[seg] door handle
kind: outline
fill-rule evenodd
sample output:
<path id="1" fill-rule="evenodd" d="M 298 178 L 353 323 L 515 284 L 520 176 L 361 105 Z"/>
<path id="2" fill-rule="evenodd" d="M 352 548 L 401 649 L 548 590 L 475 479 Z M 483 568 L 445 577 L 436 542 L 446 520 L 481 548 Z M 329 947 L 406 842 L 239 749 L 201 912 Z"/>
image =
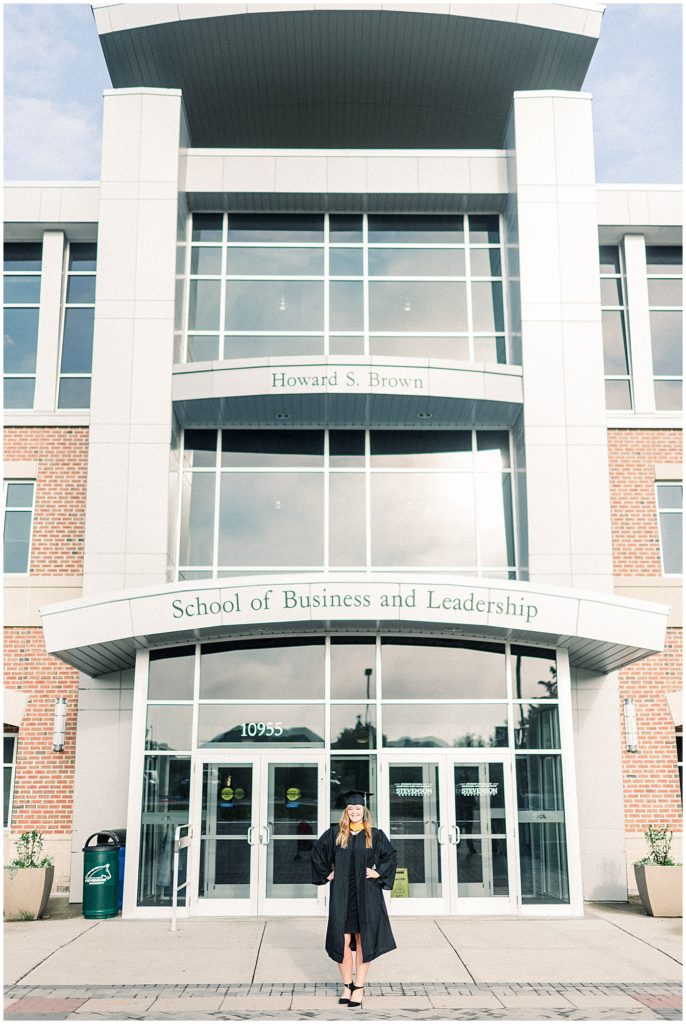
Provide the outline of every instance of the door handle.
<path id="1" fill-rule="evenodd" d="M 445 840 L 442 836 L 442 830 L 447 828 L 445 825 L 437 825 L 437 840 L 439 845 L 445 845 Z"/>
<path id="2" fill-rule="evenodd" d="M 453 827 L 455 831 L 455 835 L 454 840 L 455 845 L 459 845 L 461 838 L 461 831 L 459 826 L 455 825 Z"/>
<path id="3" fill-rule="evenodd" d="M 254 845 L 254 841 L 253 836 L 254 838 L 255 825 L 251 824 L 248 829 L 246 839 L 247 837 L 247 842 L 250 846 Z"/>
<path id="4" fill-rule="evenodd" d="M 263 840 L 261 835 L 260 840 L 266 847 L 271 841 L 271 830 L 269 825 L 265 825 L 264 828 L 265 836 Z"/>

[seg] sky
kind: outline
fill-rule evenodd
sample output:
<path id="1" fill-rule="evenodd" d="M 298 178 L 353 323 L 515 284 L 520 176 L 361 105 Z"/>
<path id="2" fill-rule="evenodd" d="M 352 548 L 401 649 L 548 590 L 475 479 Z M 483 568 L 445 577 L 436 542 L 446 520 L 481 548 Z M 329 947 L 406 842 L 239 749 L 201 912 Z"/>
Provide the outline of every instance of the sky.
<path id="1" fill-rule="evenodd" d="M 111 85 L 90 8 L 87 4 L 4 4 L 4 167 L 6 180 L 93 180 L 99 177 L 102 92 Z M 681 3 L 609 4 L 604 14 L 601 36 L 583 89 L 593 92 L 597 181 L 627 183 L 676 183 L 681 180 L 682 14 Z"/>

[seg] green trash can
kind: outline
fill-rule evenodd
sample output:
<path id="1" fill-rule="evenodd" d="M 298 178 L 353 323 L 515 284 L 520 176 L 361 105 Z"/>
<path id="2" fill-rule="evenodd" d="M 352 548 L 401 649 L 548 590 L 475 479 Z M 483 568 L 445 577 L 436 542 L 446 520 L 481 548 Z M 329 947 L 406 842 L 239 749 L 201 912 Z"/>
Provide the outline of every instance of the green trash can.
<path id="1" fill-rule="evenodd" d="M 116 834 L 102 830 L 89 836 L 83 848 L 84 857 L 83 876 L 83 916 L 91 920 L 116 916 L 118 911 L 118 872 L 120 843 Z M 89 845 L 93 839 L 98 840 L 93 845 Z"/>

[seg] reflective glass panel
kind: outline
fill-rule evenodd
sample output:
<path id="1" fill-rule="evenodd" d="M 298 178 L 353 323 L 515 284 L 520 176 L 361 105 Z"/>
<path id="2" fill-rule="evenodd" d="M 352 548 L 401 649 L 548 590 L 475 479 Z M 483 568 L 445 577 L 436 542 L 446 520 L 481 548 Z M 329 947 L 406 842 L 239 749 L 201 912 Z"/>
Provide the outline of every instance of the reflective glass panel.
<path id="1" fill-rule="evenodd" d="M 191 250 L 191 258 L 190 273 L 194 275 L 219 275 L 221 272 L 221 264 L 222 250 L 218 247 L 193 247 Z"/>
<path id="2" fill-rule="evenodd" d="M 398 868 L 397 879 L 406 878 L 408 885 L 399 887 L 399 894 L 392 898 L 437 898 L 442 896 L 441 850 L 438 840 L 441 824 L 438 765 L 429 763 L 419 764 L 414 763 L 405 765 L 389 765 L 389 827 L 390 839 L 398 854 Z"/>
<path id="3" fill-rule="evenodd" d="M 514 565 L 514 531 L 513 514 L 509 473 L 495 475 L 479 474 L 476 478 L 477 504 L 477 518 L 480 547 L 480 563 L 485 566 L 497 566 Z"/>
<path id="4" fill-rule="evenodd" d="M 146 724 L 146 738 L 145 747 L 149 750 L 187 750 L 191 748 L 192 707 L 187 705 L 148 705 Z"/>
<path id="5" fill-rule="evenodd" d="M 517 755 L 516 763 L 520 859 L 520 874 L 522 897 L 524 904 L 569 903 L 569 895 L 561 759 L 559 754 L 543 755 Z M 545 821 L 540 813 L 545 811 Z"/>
<path id="6" fill-rule="evenodd" d="M 648 285 L 649 301 L 651 306 L 681 306 L 683 299 L 682 281 L 679 279 L 648 279 Z"/>
<path id="7" fill-rule="evenodd" d="M 608 409 L 621 410 L 630 410 L 632 406 L 630 385 L 628 381 L 621 381 L 609 380 L 605 382 L 606 405 Z"/>
<path id="8" fill-rule="evenodd" d="M 339 756 L 332 754 L 330 761 L 330 823 L 338 823 L 345 805 L 344 800 L 344 794 L 352 790 L 368 794 L 367 799 L 374 820 L 377 820 L 377 794 L 369 792 L 372 787 L 370 779 L 376 779 L 376 759 L 374 755 L 366 754 L 354 756 L 352 751 L 347 755 Z"/>
<path id="9" fill-rule="evenodd" d="M 191 771 L 190 758 L 153 755 L 144 758 L 138 890 L 138 906 L 171 906 L 174 834 L 176 825 L 188 824 Z M 180 862 L 179 883 L 186 881 L 184 857 Z M 186 899 L 186 889 L 181 889 L 178 898 L 179 905 L 184 906 Z"/>
<path id="10" fill-rule="evenodd" d="M 195 647 L 191 644 L 180 647 L 163 650 L 154 650 L 150 652 L 148 691 L 148 699 L 153 700 L 175 699 L 180 700 L 191 700 L 193 696 L 193 687 L 195 656 Z"/>
<path id="11" fill-rule="evenodd" d="M 364 354 L 364 338 L 361 336 L 338 336 L 332 335 L 329 340 L 329 352 L 331 355 L 346 354 Z"/>
<path id="12" fill-rule="evenodd" d="M 283 248 L 261 247 L 257 248 L 241 247 L 239 248 L 229 248 L 227 274 L 233 275 L 272 276 L 287 277 L 291 276 L 300 277 L 324 275 L 324 248 Z"/>
<path id="13" fill-rule="evenodd" d="M 518 699 L 529 699 L 554 698 L 558 697 L 556 660 L 555 653 L 544 649 L 512 645 L 511 650 L 511 655 L 513 686 L 513 698 Z"/>
<path id="14" fill-rule="evenodd" d="M 33 404 L 35 387 L 35 379 L 32 377 L 28 379 L 12 378 L 5 378 L 4 383 L 4 405 L 6 409 L 15 408 L 32 408 Z"/>
<path id="15" fill-rule="evenodd" d="M 17 243 L 5 242 L 4 247 L 4 271 L 40 271 L 42 262 L 42 243 Z"/>
<path id="16" fill-rule="evenodd" d="M 514 704 L 514 724 L 515 746 L 524 749 L 541 749 L 560 748 L 560 740 L 558 710 L 557 704 Z"/>
<path id="17" fill-rule="evenodd" d="M 602 325 L 605 374 L 628 374 L 628 360 L 626 344 L 625 322 L 624 313 L 618 310 L 602 310 Z"/>
<path id="18" fill-rule="evenodd" d="M 212 361 L 220 358 L 219 344 L 220 340 L 219 335 L 188 335 L 187 359 L 189 362 L 202 361 Z"/>
<path id="19" fill-rule="evenodd" d="M 470 244 L 494 244 L 499 242 L 499 219 L 497 215 L 480 215 L 469 214 L 469 224 Z"/>
<path id="20" fill-rule="evenodd" d="M 358 243 L 362 242 L 362 216 L 359 214 L 332 214 L 329 218 L 329 239 L 331 243 Z"/>
<path id="21" fill-rule="evenodd" d="M 477 470 L 496 470 L 510 468 L 510 439 L 507 431 L 477 431 L 476 438 L 477 443 L 476 464 Z"/>
<path id="22" fill-rule="evenodd" d="M 365 500 L 366 491 L 364 474 L 344 474 L 332 473 L 329 479 L 329 560 L 331 566 L 364 566 L 366 562 Z"/>
<path id="23" fill-rule="evenodd" d="M 361 276 L 363 271 L 363 252 L 361 248 L 353 248 L 349 249 L 331 249 L 329 255 L 329 273 L 331 277 L 340 276 Z"/>
<path id="24" fill-rule="evenodd" d="M 681 509 L 683 502 L 683 492 L 681 484 L 659 484 L 657 490 L 659 507 L 663 509 Z M 32 485 L 10 485 L 10 488 L 19 487 L 29 489 Z"/>
<path id="25" fill-rule="evenodd" d="M 600 283 L 601 285 L 601 302 L 603 306 L 623 306 L 621 278 L 603 278 Z"/>
<path id="26" fill-rule="evenodd" d="M 258 795 L 255 791 L 253 765 L 241 763 L 203 764 L 203 788 L 201 828 L 199 891 L 200 898 L 250 898 L 251 859 L 248 830 L 253 823 Z"/>
<path id="27" fill-rule="evenodd" d="M 682 572 L 683 562 L 683 545 L 682 516 L 670 513 L 660 513 L 660 531 L 662 547 L 662 557 L 664 573 L 677 574 Z"/>
<path id="28" fill-rule="evenodd" d="M 94 325 L 94 308 L 67 309 L 65 313 L 61 365 L 61 373 L 90 373 L 92 366 L 93 329 Z"/>
<path id="29" fill-rule="evenodd" d="M 369 326 L 372 331 L 402 332 L 467 331 L 466 283 L 462 282 L 390 282 L 370 281 L 369 286 Z"/>
<path id="30" fill-rule="evenodd" d="M 679 311 L 660 311 L 650 310 L 650 318 L 653 360 L 653 370 L 655 375 L 679 375 L 682 371 L 682 328 L 683 314 Z"/>
<path id="31" fill-rule="evenodd" d="M 478 337 L 474 339 L 474 359 L 477 361 L 504 364 L 507 362 L 507 355 L 505 337 L 491 338 Z"/>
<path id="32" fill-rule="evenodd" d="M 465 255 L 463 249 L 422 249 L 418 248 L 408 249 L 370 248 L 369 253 L 369 277 L 383 276 L 390 277 L 463 277 L 465 273 Z"/>
<path id="33" fill-rule="evenodd" d="M 370 433 L 371 464 L 373 468 L 387 467 L 402 468 L 420 467 L 425 469 L 434 468 L 471 469 L 473 464 L 471 432 L 467 431 L 423 431 L 377 430 Z"/>
<path id="34" fill-rule="evenodd" d="M 432 215 L 381 215 L 373 214 L 368 217 L 369 243 L 411 243 L 426 244 L 430 243 L 449 244 L 462 243 L 464 240 L 463 219 L 461 215 L 454 216 Z"/>
<path id="35" fill-rule="evenodd" d="M 403 337 L 399 338 L 374 337 L 370 339 L 370 355 L 403 356 L 422 356 L 430 358 L 442 358 L 454 360 L 469 360 L 469 343 L 467 338 L 459 338 Z"/>
<path id="36" fill-rule="evenodd" d="M 320 430 L 223 430 L 221 459 L 223 467 L 256 466 L 271 466 L 275 467 L 294 466 L 322 466 L 324 459 L 324 432 Z"/>
<path id="37" fill-rule="evenodd" d="M 215 331 L 219 329 L 221 282 L 217 280 L 191 280 L 189 286 L 189 313 L 188 326 L 189 330 L 203 331 L 204 330 Z"/>
<path id="38" fill-rule="evenodd" d="M 68 267 L 69 271 L 78 271 L 83 272 L 96 270 L 97 247 L 97 243 L 79 243 L 71 242 L 69 248 L 69 262 Z"/>
<path id="39" fill-rule="evenodd" d="M 24 304 L 39 303 L 40 299 L 40 290 L 41 280 L 40 276 L 14 276 L 6 275 L 4 278 L 4 300 L 5 304 Z"/>
<path id="40" fill-rule="evenodd" d="M 21 507 L 29 507 L 33 506 L 34 483 L 8 483 L 6 493 L 6 507 L 10 507 L 14 508 Z M 664 507 L 669 507 L 668 501 L 663 500 L 662 503 Z M 666 488 L 662 490 L 666 493 Z"/>
<path id="41" fill-rule="evenodd" d="M 304 898 L 315 899 L 311 878 L 311 856 L 313 844 L 318 834 L 318 766 L 292 763 L 285 765 L 269 764 L 267 804 L 268 826 L 266 896 L 270 898 Z"/>
<path id="42" fill-rule="evenodd" d="M 200 706 L 198 744 L 203 747 L 221 747 L 250 746 L 254 747 L 307 746 L 322 747 L 324 743 L 324 705 L 279 705 L 275 704 L 245 705 L 210 704 Z"/>
<path id="43" fill-rule="evenodd" d="M 36 357 L 39 309 L 35 308 L 4 308 L 4 373 L 35 373 Z"/>
<path id="44" fill-rule="evenodd" d="M 364 430 L 330 430 L 329 435 L 329 449 L 330 463 L 331 467 L 350 468 L 364 466 L 365 436 Z"/>
<path id="45" fill-rule="evenodd" d="M 333 637 L 331 641 L 331 699 L 374 699 L 376 695 L 376 646 L 373 638 L 348 637 Z"/>
<path id="46" fill-rule="evenodd" d="M 321 331 L 323 327 L 323 281 L 242 281 L 228 280 L 226 288 L 226 327 L 235 330 L 266 331 Z"/>
<path id="47" fill-rule="evenodd" d="M 88 408 L 90 404 L 91 382 L 90 378 L 71 378 L 65 377 L 60 380 L 58 400 L 58 408 L 67 408 L 71 409 L 82 408 Z"/>
<path id="48" fill-rule="evenodd" d="M 323 565 L 324 480 L 323 474 L 291 473 L 258 473 L 246 474 L 237 472 L 221 475 L 219 538 L 219 564 L 224 565 Z"/>
<path id="49" fill-rule="evenodd" d="M 457 866 L 458 896 L 470 898 L 508 895 L 509 887 L 507 859 L 504 772 L 502 763 L 454 765 L 455 820 L 458 827 Z"/>
<path id="50" fill-rule="evenodd" d="M 504 315 L 502 289 L 501 281 L 481 282 L 471 282 L 472 293 L 473 329 L 480 332 L 504 332 Z"/>
<path id="51" fill-rule="evenodd" d="M 376 708 L 372 705 L 332 705 L 330 713 L 331 731 L 331 748 L 355 750 L 374 749 L 376 745 Z"/>
<path id="52" fill-rule="evenodd" d="M 391 747 L 504 747 L 508 745 L 507 708 L 505 704 L 480 704 L 428 705 L 418 704 L 404 705 L 384 704 L 382 732 L 384 746 Z"/>
<path id="53" fill-rule="evenodd" d="M 190 429 L 185 431 L 184 437 L 185 461 L 194 467 L 214 467 L 216 463 L 217 430 Z"/>
<path id="54" fill-rule="evenodd" d="M 182 497 L 182 521 L 180 558 L 183 565 L 213 565 L 213 555 L 215 475 L 211 473 L 184 474 L 184 487 Z"/>
<path id="55" fill-rule="evenodd" d="M 680 410 L 682 407 L 682 381 L 654 381 L 654 387 L 656 408 L 659 410 Z"/>
<path id="56" fill-rule="evenodd" d="M 5 514 L 4 525 L 4 573 L 24 573 L 28 572 L 32 514 L 30 511 L 13 511 L 7 510 Z"/>
<path id="57" fill-rule="evenodd" d="M 472 276 L 476 277 L 487 276 L 498 277 L 502 275 L 502 270 L 500 250 L 496 248 L 482 249 L 471 248 L 470 253 L 470 258 L 471 272 Z"/>
<path id="58" fill-rule="evenodd" d="M 409 639 L 382 639 L 382 678 L 384 699 L 395 698 L 411 699 L 420 695 L 428 699 L 498 698 L 506 696 L 505 655 L 504 647 L 496 645 L 474 645 L 452 641 L 435 640 L 430 643 Z"/>
<path id="59" fill-rule="evenodd" d="M 648 274 L 681 274 L 683 269 L 682 246 L 652 246 L 648 245 L 646 248 L 646 254 L 647 270 Z"/>
<path id="60" fill-rule="evenodd" d="M 599 251 L 600 273 L 620 273 L 619 252 L 618 247 L 614 246 L 600 246 Z"/>
<path id="61" fill-rule="evenodd" d="M 192 242 L 220 242 L 222 239 L 222 229 L 223 215 L 220 213 L 194 213 L 192 221 Z"/>
<path id="62" fill-rule="evenodd" d="M 73 304 L 91 304 L 95 302 L 95 287 L 96 279 L 94 275 L 74 276 L 70 275 L 68 280 L 66 302 Z"/>
<path id="63" fill-rule="evenodd" d="M 364 327 L 363 296 L 363 285 L 361 281 L 332 281 L 329 286 L 330 310 L 330 331 L 361 331 Z"/>
<path id="64" fill-rule="evenodd" d="M 374 566 L 424 566 L 428 567 L 469 566 L 476 564 L 474 497 L 473 480 L 467 475 L 440 473 L 427 474 L 411 473 L 385 473 L 371 475 L 371 559 Z M 417 523 L 422 523 L 422 530 L 417 529 Z M 389 518 L 389 509 L 393 509 L 393 516 Z"/>
<path id="65" fill-rule="evenodd" d="M 304 243 L 313 242 L 324 242 L 324 217 L 320 214 L 230 214 L 228 224 L 229 242 L 277 242 L 281 243 L 296 242 Z"/>
<path id="66" fill-rule="evenodd" d="M 325 650 L 323 638 L 298 638 L 277 640 L 229 642 L 216 644 L 203 644 L 201 648 L 200 679 L 200 699 L 237 699 L 249 694 L 256 699 L 315 699 L 324 697 L 324 666 Z"/>
<path id="67" fill-rule="evenodd" d="M 287 336 L 281 337 L 274 335 L 265 336 L 253 335 L 246 336 L 226 335 L 225 340 L 224 358 L 229 359 L 268 356 L 281 356 L 319 354 L 324 353 L 324 340 L 322 335 L 305 337 L 297 336 Z"/>

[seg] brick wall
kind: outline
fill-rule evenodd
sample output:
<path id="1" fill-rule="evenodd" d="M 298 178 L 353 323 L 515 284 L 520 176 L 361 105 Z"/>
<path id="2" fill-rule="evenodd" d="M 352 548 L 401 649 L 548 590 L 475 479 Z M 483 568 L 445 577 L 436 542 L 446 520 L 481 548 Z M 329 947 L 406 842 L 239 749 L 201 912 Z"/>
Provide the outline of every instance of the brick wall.
<path id="1" fill-rule="evenodd" d="M 682 459 L 680 430 L 628 430 L 610 429 L 608 433 L 614 576 L 662 576 L 655 488 L 655 464 L 680 463 Z"/>
<path id="2" fill-rule="evenodd" d="M 41 628 L 34 626 L 12 626 L 4 629 L 4 686 L 28 693 L 29 698 L 18 734 L 17 757 L 11 827 L 13 833 L 35 828 L 54 836 L 71 834 L 78 679 L 78 672 L 46 652 Z M 10 462 L 33 462 L 37 464 L 35 505 L 30 568 L 30 576 L 82 576 L 83 561 L 88 445 L 88 429 L 81 427 L 11 427 L 4 432 L 4 460 Z M 64 752 L 52 751 L 54 703 L 57 696 L 67 698 L 67 732 Z"/>
<path id="3" fill-rule="evenodd" d="M 28 694 L 29 698 L 18 734 L 17 757 L 11 827 L 14 833 L 35 828 L 53 835 L 71 834 L 75 748 L 78 672 L 46 652 L 41 629 L 36 627 L 13 627 L 4 629 L 5 685 Z M 65 697 L 67 701 L 67 728 L 64 752 L 54 752 L 52 748 L 55 697 Z"/>
<path id="4" fill-rule="evenodd" d="M 82 575 L 83 559 L 88 448 L 88 427 L 15 427 L 4 430 L 4 459 L 9 462 L 22 461 L 38 463 L 30 569 L 31 576 Z"/>

